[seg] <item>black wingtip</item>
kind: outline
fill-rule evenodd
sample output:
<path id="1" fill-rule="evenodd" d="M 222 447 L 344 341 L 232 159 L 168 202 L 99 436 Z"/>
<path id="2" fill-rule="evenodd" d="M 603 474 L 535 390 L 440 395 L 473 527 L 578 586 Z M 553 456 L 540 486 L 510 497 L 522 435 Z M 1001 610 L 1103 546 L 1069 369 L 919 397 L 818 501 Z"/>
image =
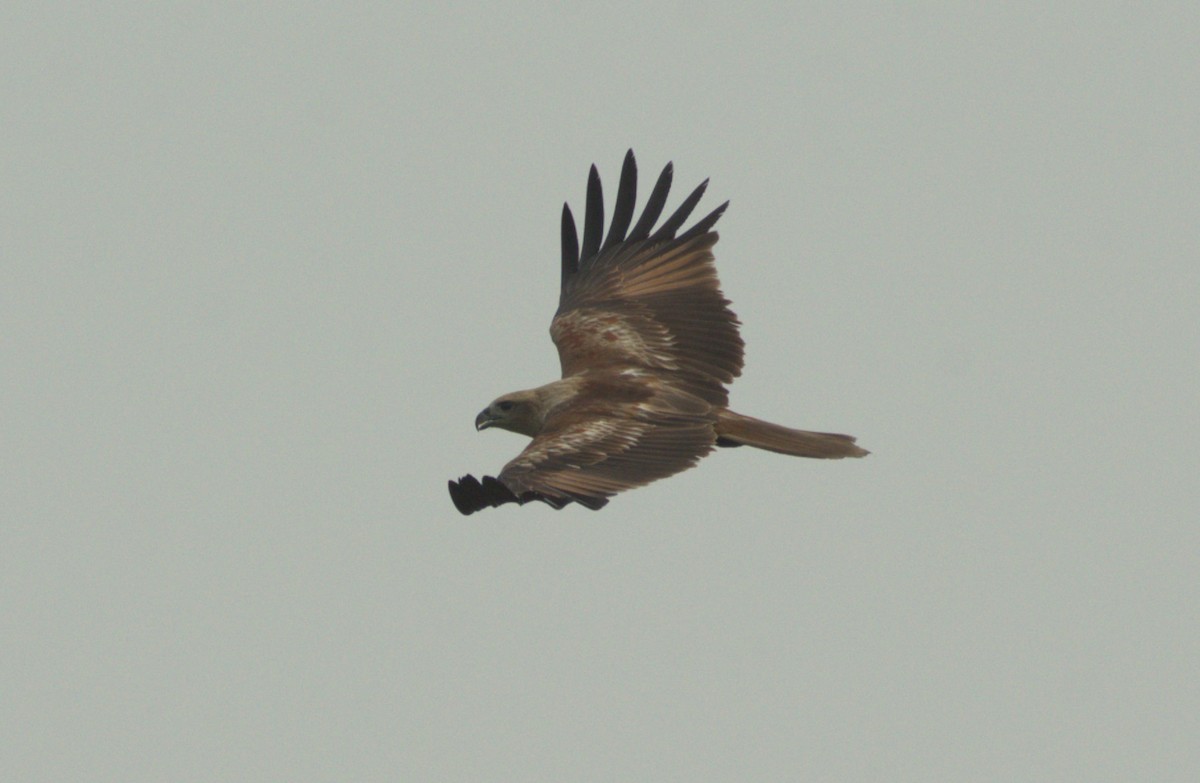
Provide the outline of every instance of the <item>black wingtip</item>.
<path id="1" fill-rule="evenodd" d="M 725 212 L 729 205 L 730 201 L 725 201 L 705 217 L 699 221 L 684 233 L 678 237 L 678 241 L 684 242 L 698 236 L 708 233 Z"/>
<path id="2" fill-rule="evenodd" d="M 590 168 L 586 197 L 581 255 L 581 264 L 586 265 L 590 259 L 596 255 L 600 248 L 604 227 L 604 211 L 602 186 L 597 168 L 594 163 Z"/>
<path id="3" fill-rule="evenodd" d="M 600 250 L 601 253 L 624 240 L 634 214 L 637 188 L 637 171 L 636 162 L 632 149 L 627 151 L 622 167 L 613 215 L 608 234 Z"/>
<path id="4" fill-rule="evenodd" d="M 702 197 L 710 181 L 706 179 L 699 184 L 650 238 L 651 242 L 661 241 L 673 239 L 677 230 L 683 225 Z"/>
<path id="5" fill-rule="evenodd" d="M 451 479 L 448 483 L 449 492 L 456 509 L 465 516 L 485 508 L 496 507 L 508 503 L 518 503 L 523 502 L 503 484 L 493 477 L 485 476 L 481 482 L 472 475 L 466 475 L 456 482 Z"/>
<path id="6" fill-rule="evenodd" d="M 633 241 L 643 240 L 648 238 L 664 207 L 671 187 L 673 176 L 673 163 L 668 162 L 660 174 L 653 188 L 641 215 L 633 229 L 628 233 L 628 240 Z"/>
<path id="7" fill-rule="evenodd" d="M 579 246 L 578 237 L 574 220 L 568 204 L 564 202 L 561 221 L 562 270 L 561 275 L 561 283 L 564 287 L 579 269 Z"/>
<path id="8" fill-rule="evenodd" d="M 449 494 L 457 510 L 465 516 L 486 508 L 494 508 L 509 503 L 521 505 L 535 500 L 543 502 L 558 510 L 569 504 L 573 500 L 593 509 L 597 509 L 606 503 L 607 499 L 593 499 L 594 505 L 572 498 L 551 498 L 536 492 L 527 492 L 517 495 L 498 479 L 491 476 L 484 476 L 481 481 L 469 474 L 456 481 L 452 480 L 448 481 Z"/>
<path id="9" fill-rule="evenodd" d="M 562 223 L 562 281 L 564 285 L 582 268 L 586 267 L 600 254 L 624 242 L 648 241 L 653 243 L 671 241 L 687 241 L 709 232 L 730 204 L 727 200 L 677 238 L 676 233 L 682 228 L 704 194 L 709 183 L 708 178 L 699 184 L 664 222 L 655 231 L 655 225 L 663 213 L 673 181 L 673 162 L 668 162 L 662 170 L 635 225 L 629 229 L 635 211 L 637 170 L 633 149 L 629 149 L 624 158 L 612 220 L 607 237 L 604 236 L 604 205 L 600 176 L 595 163 L 590 167 L 582 232 L 582 245 L 576 232 L 576 225 L 568 206 L 564 204 Z"/>

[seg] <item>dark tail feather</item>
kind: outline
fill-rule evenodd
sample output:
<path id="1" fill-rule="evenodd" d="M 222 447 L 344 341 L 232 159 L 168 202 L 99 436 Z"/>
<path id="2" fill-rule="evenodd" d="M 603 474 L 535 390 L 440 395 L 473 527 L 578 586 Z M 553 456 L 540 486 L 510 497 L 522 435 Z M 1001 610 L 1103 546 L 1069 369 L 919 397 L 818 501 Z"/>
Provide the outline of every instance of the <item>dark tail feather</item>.
<path id="1" fill-rule="evenodd" d="M 855 438 L 849 435 L 804 431 L 785 427 L 723 409 L 720 413 L 717 425 L 717 446 L 735 446 L 746 445 L 788 455 L 824 459 L 836 459 L 866 456 L 870 452 L 855 445 Z"/>

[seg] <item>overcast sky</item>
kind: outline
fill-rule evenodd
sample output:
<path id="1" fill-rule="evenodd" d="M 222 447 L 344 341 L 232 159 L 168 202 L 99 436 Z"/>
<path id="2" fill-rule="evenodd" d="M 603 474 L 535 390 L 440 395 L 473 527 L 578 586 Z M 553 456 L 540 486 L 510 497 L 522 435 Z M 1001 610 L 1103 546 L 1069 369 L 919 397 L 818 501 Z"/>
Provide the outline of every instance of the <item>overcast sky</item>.
<path id="1" fill-rule="evenodd" d="M 593 11 L 542 4 L 294 4 L 13 4 L 0 11 L 0 779 L 16 781 L 746 781 L 1192 781 L 1200 779 L 1200 411 L 1200 131 L 1199 6 L 1066 2 L 1034 7 L 617 3 Z M 516 434 L 474 431 L 473 417 L 494 396 L 556 379 L 559 361 L 546 332 L 558 298 L 558 216 L 564 199 L 582 209 L 588 166 L 596 162 L 612 197 L 623 153 L 632 146 L 646 180 L 673 159 L 678 192 L 712 178 L 700 215 L 729 198 L 716 251 L 723 287 L 744 324 L 748 365 L 731 394 L 734 409 L 794 426 L 854 433 L 871 457 L 825 464 L 747 449 L 719 451 L 688 473 L 615 498 L 603 511 L 510 506 L 462 518 L 448 500 L 446 479 L 495 472 L 525 444 Z"/>

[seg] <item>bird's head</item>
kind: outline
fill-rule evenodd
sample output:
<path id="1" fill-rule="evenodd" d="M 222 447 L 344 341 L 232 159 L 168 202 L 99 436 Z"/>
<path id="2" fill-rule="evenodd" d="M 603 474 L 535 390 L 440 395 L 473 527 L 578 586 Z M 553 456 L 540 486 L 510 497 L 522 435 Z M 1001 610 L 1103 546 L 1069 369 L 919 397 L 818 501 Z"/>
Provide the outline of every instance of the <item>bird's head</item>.
<path id="1" fill-rule="evenodd" d="M 537 435 L 542 425 L 542 418 L 537 394 L 527 391 L 508 394 L 498 398 L 491 403 L 476 417 L 475 424 L 477 430 L 483 430 L 492 427 L 496 427 L 532 437 Z"/>

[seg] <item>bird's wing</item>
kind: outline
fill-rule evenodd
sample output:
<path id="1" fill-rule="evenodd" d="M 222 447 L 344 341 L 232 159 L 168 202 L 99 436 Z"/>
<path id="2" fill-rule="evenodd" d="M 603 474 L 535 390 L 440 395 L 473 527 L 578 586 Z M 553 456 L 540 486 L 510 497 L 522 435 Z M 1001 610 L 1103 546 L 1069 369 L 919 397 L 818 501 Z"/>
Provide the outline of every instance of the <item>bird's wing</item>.
<path id="1" fill-rule="evenodd" d="M 672 178 L 672 164 L 665 166 L 637 223 L 630 229 L 636 195 L 636 166 L 631 150 L 625 159 L 608 236 L 603 238 L 604 222 L 602 189 L 595 165 L 590 171 L 582 246 L 578 240 L 570 208 L 564 205 L 562 228 L 562 275 L 560 304 L 549 330 L 559 353 L 563 377 L 600 367 L 639 367 L 671 375 L 675 382 L 713 405 L 727 405 L 726 384 L 739 375 L 743 364 L 743 343 L 738 332 L 739 323 L 720 290 L 712 250 L 719 236 L 711 229 L 726 208 L 727 201 L 683 233 L 676 235 L 706 189 L 707 180 L 694 190 L 662 225 L 653 229 L 665 205 Z"/>
<path id="2" fill-rule="evenodd" d="M 660 379 L 637 371 L 624 371 L 599 384 L 590 385 L 573 400 L 549 416 L 541 433 L 531 440 L 527 447 L 504 467 L 497 478 L 485 476 L 480 482 L 470 475 L 450 484 L 450 494 L 463 514 L 504 503 L 540 500 L 558 509 L 574 501 L 594 510 L 603 506 L 611 495 L 666 477 L 691 467 L 715 446 L 715 411 L 707 402 Z M 625 375 L 625 394 L 614 390 L 613 385 L 621 385 Z"/>

